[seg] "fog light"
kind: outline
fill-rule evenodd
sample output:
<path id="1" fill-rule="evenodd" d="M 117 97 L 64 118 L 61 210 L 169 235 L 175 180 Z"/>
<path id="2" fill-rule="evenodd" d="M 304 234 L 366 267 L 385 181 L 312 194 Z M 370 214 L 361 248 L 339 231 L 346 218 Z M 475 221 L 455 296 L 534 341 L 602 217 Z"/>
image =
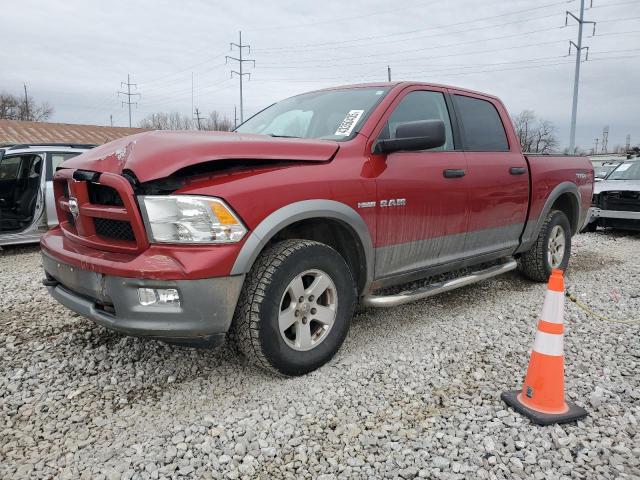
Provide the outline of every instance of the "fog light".
<path id="1" fill-rule="evenodd" d="M 180 306 L 180 297 L 177 289 L 170 288 L 166 289 L 142 288 L 138 288 L 138 295 L 140 304 L 144 306 L 158 305 L 159 306 Z"/>

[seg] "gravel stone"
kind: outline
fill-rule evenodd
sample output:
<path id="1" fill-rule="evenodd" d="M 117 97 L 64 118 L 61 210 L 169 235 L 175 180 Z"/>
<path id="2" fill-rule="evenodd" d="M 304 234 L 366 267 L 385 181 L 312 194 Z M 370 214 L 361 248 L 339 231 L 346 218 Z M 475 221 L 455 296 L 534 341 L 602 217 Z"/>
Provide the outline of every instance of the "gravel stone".
<path id="1" fill-rule="evenodd" d="M 323 480 L 372 478 L 487 479 L 640 479 L 640 327 L 593 320 L 573 304 L 567 304 L 565 319 L 566 392 L 569 399 L 588 409 L 589 415 L 577 423 L 538 428 L 501 402 L 500 392 L 521 387 L 546 287 L 526 281 L 515 272 L 413 304 L 387 310 L 361 310 L 354 319 L 342 349 L 328 365 L 302 378 L 279 379 L 249 367 L 227 346 L 213 351 L 172 346 L 155 341 L 121 336 L 71 312 L 51 299 L 40 282 L 43 276 L 37 247 L 12 247 L 0 252 L 0 478 L 161 479 L 317 478 Z M 575 237 L 567 283 L 570 291 L 596 311 L 621 319 L 638 318 L 640 299 L 640 234 L 600 231 Z"/>

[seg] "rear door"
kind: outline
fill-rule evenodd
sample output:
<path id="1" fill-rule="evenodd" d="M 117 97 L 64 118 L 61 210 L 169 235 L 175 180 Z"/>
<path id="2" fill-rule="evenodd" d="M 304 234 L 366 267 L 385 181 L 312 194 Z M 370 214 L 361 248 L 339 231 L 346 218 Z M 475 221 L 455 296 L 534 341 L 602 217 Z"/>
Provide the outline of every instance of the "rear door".
<path id="1" fill-rule="evenodd" d="M 422 120 L 441 119 L 445 122 L 446 143 L 443 147 L 421 151 L 403 151 L 382 155 L 372 155 L 372 161 L 377 162 L 377 213 L 375 274 L 377 278 L 386 277 L 422 270 L 459 259 L 464 256 L 468 204 L 465 171 L 467 166 L 464 153 L 456 149 L 454 138 L 455 122 L 451 121 L 448 105 L 444 89 L 420 87 L 413 87 L 402 92 L 383 116 L 372 136 L 374 140 L 394 137 L 398 123 Z M 458 175 L 450 175 L 446 172 L 454 172 Z"/>
<path id="2" fill-rule="evenodd" d="M 497 257 L 513 253 L 519 244 L 519 239 L 524 227 L 529 203 L 529 168 L 511 128 L 504 128 L 511 123 L 500 102 L 489 98 L 461 92 L 451 91 L 453 103 L 460 126 L 462 141 L 468 167 L 466 179 L 469 187 L 469 218 L 465 249 L 467 257 L 485 256 Z"/>

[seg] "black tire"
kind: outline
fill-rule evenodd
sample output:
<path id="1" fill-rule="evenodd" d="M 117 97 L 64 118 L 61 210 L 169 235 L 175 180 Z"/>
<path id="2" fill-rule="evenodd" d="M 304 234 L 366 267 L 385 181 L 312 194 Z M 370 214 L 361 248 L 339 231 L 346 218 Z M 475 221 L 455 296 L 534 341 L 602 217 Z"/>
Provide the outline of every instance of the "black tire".
<path id="1" fill-rule="evenodd" d="M 286 240 L 267 247 L 261 254 L 248 274 L 238 302 L 230 331 L 231 339 L 241 354 L 257 366 L 273 373 L 288 376 L 302 375 L 317 369 L 331 359 L 339 349 L 347 334 L 357 299 L 356 286 L 348 266 L 342 256 L 325 244 L 307 240 Z M 279 316 L 286 289 L 295 278 L 310 270 L 318 270 L 328 275 L 333 282 L 337 296 L 335 319 L 330 329 L 324 335 L 323 340 L 309 350 L 299 351 L 288 345 L 279 328 Z"/>
<path id="2" fill-rule="evenodd" d="M 555 226 L 560 226 L 564 231 L 565 244 L 564 253 L 562 260 L 557 268 L 564 270 L 567 268 L 571 251 L 571 227 L 568 218 L 564 212 L 557 210 L 551 210 L 548 214 L 540 230 L 538 237 L 530 250 L 522 254 L 518 261 L 519 271 L 526 277 L 534 281 L 541 282 L 546 282 L 551 274 L 552 266 L 548 258 L 548 252 L 550 236 Z"/>

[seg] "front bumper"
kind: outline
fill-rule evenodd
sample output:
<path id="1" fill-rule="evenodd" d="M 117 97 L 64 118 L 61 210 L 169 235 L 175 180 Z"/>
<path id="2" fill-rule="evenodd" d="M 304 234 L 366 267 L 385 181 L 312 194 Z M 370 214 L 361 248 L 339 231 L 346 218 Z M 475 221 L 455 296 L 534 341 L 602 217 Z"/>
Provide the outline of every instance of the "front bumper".
<path id="1" fill-rule="evenodd" d="M 640 212 L 631 211 L 613 210 L 604 210 L 597 207 L 591 207 L 589 210 L 587 224 L 591 223 L 596 220 L 600 218 L 620 219 L 629 220 L 636 220 L 640 221 Z"/>
<path id="2" fill-rule="evenodd" d="M 187 343 L 219 343 L 229 328 L 244 279 L 243 275 L 194 280 L 163 280 L 131 278 L 107 275 L 83 269 L 59 261 L 44 251 L 42 255 L 43 266 L 47 276 L 45 283 L 51 295 L 65 306 L 105 327 L 130 335 L 152 337 L 168 341 Z M 180 295 L 180 306 L 144 306 L 139 303 L 138 288 L 176 288 Z"/>

